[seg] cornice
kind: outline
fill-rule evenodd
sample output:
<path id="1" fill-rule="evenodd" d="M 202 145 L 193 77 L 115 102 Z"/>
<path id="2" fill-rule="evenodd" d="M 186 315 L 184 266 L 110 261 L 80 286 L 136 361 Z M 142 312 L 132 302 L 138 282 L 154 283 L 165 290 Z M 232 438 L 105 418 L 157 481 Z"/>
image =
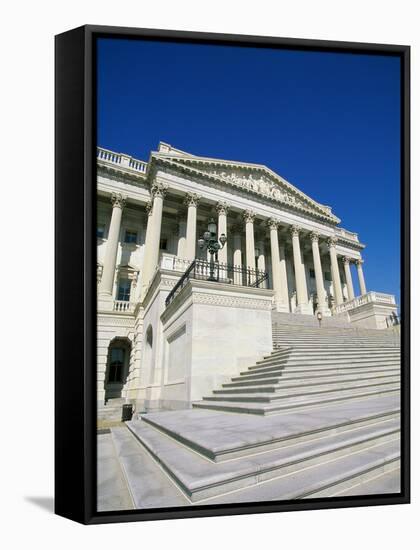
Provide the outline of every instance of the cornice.
<path id="1" fill-rule="evenodd" d="M 98 176 L 103 174 L 109 176 L 113 177 L 118 176 L 118 181 L 121 181 L 123 177 L 124 184 L 125 183 L 144 186 L 147 181 L 148 177 L 148 172 L 144 173 L 138 172 L 129 168 L 118 165 L 108 163 L 103 161 L 97 160 L 97 174 Z"/>

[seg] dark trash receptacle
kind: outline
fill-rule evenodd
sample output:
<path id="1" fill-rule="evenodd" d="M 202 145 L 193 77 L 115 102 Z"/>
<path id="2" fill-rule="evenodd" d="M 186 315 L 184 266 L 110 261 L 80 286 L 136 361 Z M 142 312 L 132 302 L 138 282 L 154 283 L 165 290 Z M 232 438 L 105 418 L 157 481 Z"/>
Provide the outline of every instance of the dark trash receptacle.
<path id="1" fill-rule="evenodd" d="M 128 421 L 132 419 L 133 411 L 133 405 L 131 404 L 124 404 L 122 407 L 122 421 Z"/>

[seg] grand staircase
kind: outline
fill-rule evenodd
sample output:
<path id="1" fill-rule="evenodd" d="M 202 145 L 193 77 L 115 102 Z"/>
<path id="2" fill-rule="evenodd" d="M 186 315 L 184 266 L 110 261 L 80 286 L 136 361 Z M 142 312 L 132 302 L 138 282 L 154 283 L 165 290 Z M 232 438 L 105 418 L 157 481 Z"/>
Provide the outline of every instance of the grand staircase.
<path id="1" fill-rule="evenodd" d="M 242 412 L 266 415 L 289 410 L 302 410 L 335 402 L 394 394 L 399 391 L 400 377 L 400 352 L 398 336 L 384 331 L 370 330 L 358 330 L 347 328 L 325 328 L 279 325 L 273 325 L 273 341 L 275 350 L 271 354 L 244 371 L 200 402 L 192 404 L 194 407 L 233 412 Z"/>
<path id="2" fill-rule="evenodd" d="M 112 428 L 111 433 L 116 454 L 135 508 L 192 504 L 214 504 L 399 492 L 400 422 L 400 350 L 398 334 L 391 331 L 358 330 L 342 324 L 319 327 L 312 321 L 307 325 L 290 325 L 273 316 L 273 352 L 236 376 L 188 410 L 150 413 L 128 423 L 127 428 Z"/>

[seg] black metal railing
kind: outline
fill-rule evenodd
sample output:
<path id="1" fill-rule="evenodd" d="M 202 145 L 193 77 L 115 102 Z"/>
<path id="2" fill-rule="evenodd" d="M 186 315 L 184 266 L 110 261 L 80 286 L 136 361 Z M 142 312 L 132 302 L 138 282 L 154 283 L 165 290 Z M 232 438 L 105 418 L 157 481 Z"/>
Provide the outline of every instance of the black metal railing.
<path id="1" fill-rule="evenodd" d="M 394 313 L 390 315 L 385 319 L 388 328 L 394 326 L 400 325 L 401 324 L 401 320 L 400 316 L 395 313 Z"/>
<path id="2" fill-rule="evenodd" d="M 205 260 L 195 259 L 191 264 L 179 280 L 167 297 L 164 304 L 168 306 L 182 290 L 186 285 L 190 279 L 199 280 L 205 280 L 215 282 L 255 288 L 265 288 L 268 277 L 268 273 L 263 271 L 250 268 L 243 266 L 237 266 L 216 262 L 209 262 Z"/>

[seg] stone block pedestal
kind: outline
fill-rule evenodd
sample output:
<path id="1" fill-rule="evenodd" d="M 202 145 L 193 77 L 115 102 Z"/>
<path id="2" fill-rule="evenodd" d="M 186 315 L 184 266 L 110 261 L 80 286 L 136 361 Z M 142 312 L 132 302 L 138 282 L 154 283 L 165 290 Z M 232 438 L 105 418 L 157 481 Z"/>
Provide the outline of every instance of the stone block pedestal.
<path id="1" fill-rule="evenodd" d="M 162 325 L 163 371 L 162 405 L 166 408 L 179 408 L 183 404 L 188 408 L 193 401 L 200 400 L 246 367 L 254 363 L 272 350 L 272 331 L 271 314 L 273 291 L 195 280 L 190 280 L 161 316 Z"/>

